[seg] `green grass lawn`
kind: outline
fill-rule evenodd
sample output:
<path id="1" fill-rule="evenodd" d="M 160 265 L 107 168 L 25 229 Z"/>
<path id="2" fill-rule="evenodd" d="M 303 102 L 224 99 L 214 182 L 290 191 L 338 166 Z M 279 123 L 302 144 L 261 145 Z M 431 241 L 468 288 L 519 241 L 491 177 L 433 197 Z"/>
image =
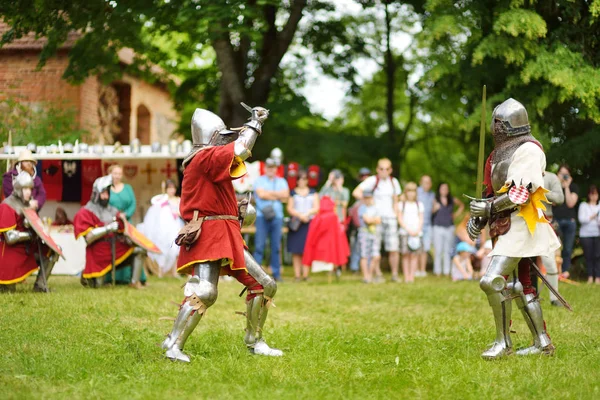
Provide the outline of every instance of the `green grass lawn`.
<path id="1" fill-rule="evenodd" d="M 453 283 L 432 277 L 418 280 L 414 285 L 399 284 L 363 285 L 357 277 L 344 276 L 341 281 L 329 284 L 322 274 L 305 283 L 292 283 L 290 278 L 280 286 L 265 332 L 268 343 L 287 352 L 283 358 L 264 358 L 248 355 L 242 340 L 245 319 L 234 312 L 245 310 L 244 301 L 237 296 L 242 287 L 236 282 L 221 282 L 219 298 L 189 339 L 185 351 L 193 357 L 191 364 L 175 363 L 163 358 L 163 352 L 157 345 L 171 328 L 171 321 L 160 321 L 161 316 L 175 317 L 177 310 L 171 301 L 181 301 L 183 279 L 151 280 L 146 290 L 138 291 L 123 287 L 94 290 L 82 288 L 75 277 L 52 277 L 51 282 L 54 292 L 49 295 L 29 293 L 30 281 L 17 294 L 0 295 L 1 318 L 0 399 L 69 398 L 127 398 L 154 399 L 235 398 L 239 399 L 414 398 L 533 399 L 600 398 L 600 287 L 561 285 L 561 291 L 574 307 L 575 313 L 550 307 L 546 290 L 542 293 L 545 316 L 557 350 L 555 357 L 510 358 L 493 362 L 481 360 L 480 354 L 494 338 L 493 320 L 485 297 L 476 282 Z M 530 333 L 515 306 L 513 343 L 518 347 L 530 344 Z"/>

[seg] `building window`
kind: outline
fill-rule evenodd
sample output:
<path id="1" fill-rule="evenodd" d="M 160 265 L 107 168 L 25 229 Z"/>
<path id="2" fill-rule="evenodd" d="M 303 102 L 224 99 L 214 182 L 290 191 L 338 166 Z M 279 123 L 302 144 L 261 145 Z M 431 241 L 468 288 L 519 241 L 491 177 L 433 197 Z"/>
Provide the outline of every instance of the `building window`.
<path id="1" fill-rule="evenodd" d="M 151 115 L 149 109 L 144 105 L 142 104 L 137 107 L 137 137 L 140 141 L 141 144 L 150 144 L 150 131 Z"/>

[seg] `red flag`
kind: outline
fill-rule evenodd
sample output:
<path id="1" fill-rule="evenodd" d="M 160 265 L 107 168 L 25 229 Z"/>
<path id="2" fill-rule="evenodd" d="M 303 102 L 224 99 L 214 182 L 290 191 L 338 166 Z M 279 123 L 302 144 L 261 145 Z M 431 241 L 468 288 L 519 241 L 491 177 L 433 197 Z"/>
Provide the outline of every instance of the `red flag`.
<path id="1" fill-rule="evenodd" d="M 81 203 L 82 205 L 88 202 L 91 196 L 93 184 L 96 179 L 102 175 L 102 164 L 100 159 L 96 159 L 94 160 L 82 160 L 82 164 L 81 191 Z"/>
<path id="2" fill-rule="evenodd" d="M 290 190 L 292 190 L 297 186 L 297 182 L 299 170 L 299 164 L 296 162 L 292 162 L 288 164 L 287 169 L 287 179 L 288 185 Z"/>
<path id="3" fill-rule="evenodd" d="M 318 186 L 319 185 L 320 175 L 320 167 L 316 165 L 310 165 L 308 168 L 308 183 L 309 187 L 314 188 Z"/>
<path id="4" fill-rule="evenodd" d="M 63 183 L 62 176 L 62 164 L 61 160 L 42 160 L 41 177 L 46 193 L 47 200 L 62 201 L 62 187 Z"/>

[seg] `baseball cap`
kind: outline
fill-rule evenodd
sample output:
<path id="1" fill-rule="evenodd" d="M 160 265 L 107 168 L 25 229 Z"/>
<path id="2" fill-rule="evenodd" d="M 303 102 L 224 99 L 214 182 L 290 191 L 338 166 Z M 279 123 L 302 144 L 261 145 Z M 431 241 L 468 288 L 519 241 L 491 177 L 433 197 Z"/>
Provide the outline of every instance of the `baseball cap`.
<path id="1" fill-rule="evenodd" d="M 359 169 L 358 174 L 359 176 L 370 175 L 371 175 L 371 172 L 369 168 L 363 167 Z"/>
<path id="2" fill-rule="evenodd" d="M 265 166 L 268 167 L 276 167 L 277 165 L 277 164 L 274 159 L 269 157 L 265 161 Z"/>

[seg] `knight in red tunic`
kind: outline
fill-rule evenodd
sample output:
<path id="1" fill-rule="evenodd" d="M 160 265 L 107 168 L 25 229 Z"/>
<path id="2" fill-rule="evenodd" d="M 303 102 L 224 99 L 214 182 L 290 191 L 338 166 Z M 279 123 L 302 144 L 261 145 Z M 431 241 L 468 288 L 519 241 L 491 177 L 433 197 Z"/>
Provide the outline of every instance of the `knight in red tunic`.
<path id="1" fill-rule="evenodd" d="M 216 300 L 219 275 L 231 275 L 246 287 L 246 332 L 244 340 L 251 354 L 274 356 L 282 356 L 282 351 L 268 346 L 261 336 L 270 305 L 277 289 L 275 281 L 262 270 L 245 246 L 241 234 L 240 223 L 246 225 L 252 223 L 255 215 L 247 201 L 243 202 L 242 206 L 238 205 L 232 181 L 243 176 L 246 170 L 244 162 L 250 155 L 256 139 L 261 133 L 263 122 L 268 118 L 268 110 L 261 107 L 250 108 L 244 105 L 252 114 L 251 120 L 238 129 L 229 130 L 218 116 L 206 110 L 196 109 L 192 119 L 192 132 L 194 148 L 190 154 L 183 162 L 184 174 L 180 207 L 181 216 L 187 222 L 175 241 L 181 247 L 178 263 L 178 271 L 192 275 L 184 287 L 184 298 L 172 330 L 162 344 L 169 359 L 190 362 L 189 358 L 182 350 L 187 339 L 206 311 Z"/>
<path id="2" fill-rule="evenodd" d="M 34 186 L 33 178 L 29 173 L 22 171 L 13 178 L 13 193 L 4 200 L 0 206 L 0 291 L 14 291 L 16 283 L 22 282 L 30 275 L 39 269 L 40 260 L 44 267 L 44 271 L 40 272 L 34 284 L 34 291 L 48 292 L 47 281 L 54 265 L 58 259 L 58 255 L 52 252 L 45 246 L 41 246 L 36 243 L 36 234 L 29 227 L 22 210 L 29 207 L 29 202 L 32 197 L 32 190 Z"/>
<path id="3" fill-rule="evenodd" d="M 87 243 L 86 252 L 86 262 L 81 281 L 82 285 L 94 288 L 101 286 L 105 275 L 111 271 L 114 263 L 115 268 L 126 265 L 128 260 L 133 264 L 131 286 L 140 288 L 140 277 L 146 252 L 142 249 L 134 246 L 127 238 L 122 235 L 123 229 L 122 223 L 117 221 L 118 210 L 108 204 L 110 195 L 110 188 L 112 184 L 112 177 L 108 175 L 96 179 L 93 185 L 92 193 L 90 201 L 78 211 L 74 218 L 74 231 L 76 238 L 83 237 Z M 114 241 L 115 255 L 112 254 L 112 241 Z"/>

